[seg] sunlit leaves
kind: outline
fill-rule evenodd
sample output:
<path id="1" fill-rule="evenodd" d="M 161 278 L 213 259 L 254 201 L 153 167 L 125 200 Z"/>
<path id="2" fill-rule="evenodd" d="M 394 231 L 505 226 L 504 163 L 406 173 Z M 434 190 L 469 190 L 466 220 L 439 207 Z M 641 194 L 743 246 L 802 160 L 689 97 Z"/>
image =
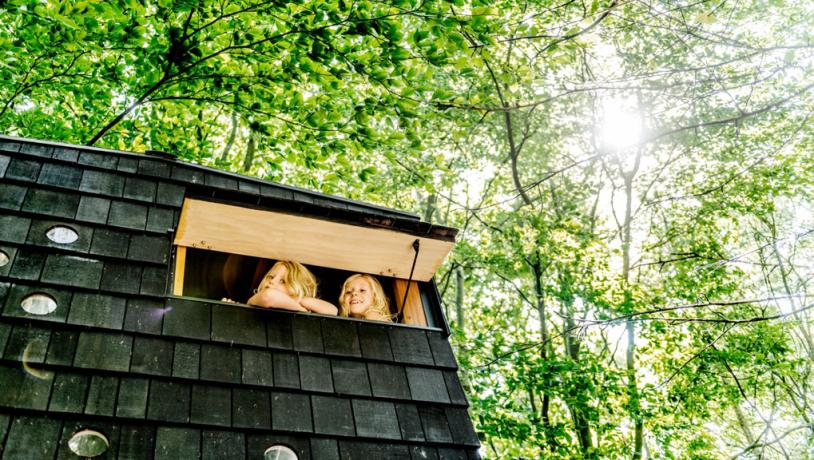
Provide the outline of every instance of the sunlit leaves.
<path id="1" fill-rule="evenodd" d="M 204 157 L 223 147 L 231 129 L 231 114 L 237 112 L 239 127 L 232 155 L 244 151 L 250 131 L 258 135 L 258 161 L 248 171 L 264 174 L 266 165 L 285 159 L 294 170 L 349 168 L 324 177 L 340 190 L 344 179 L 365 182 L 373 177 L 371 173 L 354 174 L 354 168 L 365 172 L 370 163 L 383 160 L 381 150 L 406 148 L 414 153 L 422 148 L 421 136 L 415 132 L 424 124 L 434 82 L 429 80 L 431 68 L 447 65 L 449 56 L 467 52 L 457 21 L 447 19 L 448 7 L 445 3 L 316 2 L 279 5 L 247 1 L 224 4 L 175 2 L 145 3 L 134 1 L 121 4 L 95 3 L 9 3 L 2 12 L 10 20 L 0 37 L 6 45 L 7 62 L 21 61 L 8 68 L 0 94 L 8 104 L 0 121 L 6 132 L 48 138 L 58 134 L 30 121 L 38 117 L 62 120 L 75 128 L 58 131 L 61 140 L 81 143 L 99 137 L 98 144 L 167 150 L 190 159 Z M 325 163 L 336 156 L 319 152 L 363 155 L 358 161 Z M 74 103 L 52 96 L 73 87 Z M 177 137 L 181 125 L 195 135 Z M 196 107 L 193 117 L 182 114 L 182 108 Z M 22 102 L 28 108 L 22 113 L 11 109 Z M 294 155 L 276 156 L 275 151 L 298 152 Z M 239 166 L 240 161 L 221 163 Z"/>

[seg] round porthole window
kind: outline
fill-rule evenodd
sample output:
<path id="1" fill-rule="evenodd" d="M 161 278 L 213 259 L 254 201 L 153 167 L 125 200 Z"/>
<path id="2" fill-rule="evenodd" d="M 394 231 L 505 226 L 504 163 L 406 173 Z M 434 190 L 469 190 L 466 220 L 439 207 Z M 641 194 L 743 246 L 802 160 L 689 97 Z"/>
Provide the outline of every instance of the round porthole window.
<path id="1" fill-rule="evenodd" d="M 1 250 L 0 251 L 0 267 L 2 267 L 8 264 L 10 260 L 9 256 L 8 255 L 5 251 Z"/>
<path id="2" fill-rule="evenodd" d="M 71 437 L 68 443 L 70 450 L 80 457 L 90 458 L 98 456 L 106 452 L 109 447 L 109 440 L 102 434 L 93 430 L 86 429 L 77 432 Z"/>
<path id="3" fill-rule="evenodd" d="M 273 445 L 266 450 L 264 454 L 264 460 L 298 460 L 296 453 L 290 448 L 286 446 L 282 445 Z"/>
<path id="4" fill-rule="evenodd" d="M 46 233 L 47 238 L 55 243 L 64 244 L 69 244 L 74 242 L 78 240 L 79 236 L 77 232 L 73 229 L 66 226 L 58 225 L 49 229 Z"/>
<path id="5" fill-rule="evenodd" d="M 22 309 L 28 313 L 35 315 L 46 315 L 56 310 L 57 304 L 54 298 L 46 294 L 37 293 L 28 296 L 23 299 L 21 303 Z"/>

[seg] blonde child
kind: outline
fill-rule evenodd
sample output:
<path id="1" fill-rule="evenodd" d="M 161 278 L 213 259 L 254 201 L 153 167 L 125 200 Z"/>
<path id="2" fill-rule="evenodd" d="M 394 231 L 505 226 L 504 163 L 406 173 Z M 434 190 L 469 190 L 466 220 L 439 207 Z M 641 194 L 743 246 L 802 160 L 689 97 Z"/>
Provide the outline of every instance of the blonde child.
<path id="1" fill-rule="evenodd" d="M 316 298 L 317 282 L 313 274 L 304 266 L 298 262 L 288 261 L 277 261 L 266 274 L 260 283 L 254 294 L 247 302 L 248 304 L 262 307 L 311 312 L 329 315 L 337 315 L 337 308 L 329 302 Z"/>
<path id="2" fill-rule="evenodd" d="M 339 315 L 345 317 L 352 317 L 365 319 L 391 322 L 393 320 L 388 301 L 380 284 L 374 277 L 364 274 L 353 274 L 343 284 L 339 299 L 340 309 Z"/>

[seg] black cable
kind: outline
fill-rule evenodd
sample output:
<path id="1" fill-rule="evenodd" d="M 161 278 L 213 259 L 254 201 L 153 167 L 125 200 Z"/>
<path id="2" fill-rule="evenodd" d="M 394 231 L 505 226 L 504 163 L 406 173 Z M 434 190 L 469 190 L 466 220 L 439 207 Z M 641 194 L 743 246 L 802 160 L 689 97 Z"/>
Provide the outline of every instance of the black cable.
<path id="1" fill-rule="evenodd" d="M 403 315 L 403 309 L 406 303 L 407 298 L 411 284 L 414 271 L 419 253 L 420 247 L 420 242 L 417 238 L 412 244 L 415 254 L 410 273 L 407 285 L 399 312 Z"/>

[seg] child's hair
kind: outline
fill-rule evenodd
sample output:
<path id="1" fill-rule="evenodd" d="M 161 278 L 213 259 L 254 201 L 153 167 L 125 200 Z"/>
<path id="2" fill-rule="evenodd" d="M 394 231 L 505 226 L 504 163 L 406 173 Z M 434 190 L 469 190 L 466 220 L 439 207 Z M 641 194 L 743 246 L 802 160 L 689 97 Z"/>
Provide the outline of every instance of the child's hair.
<path id="1" fill-rule="evenodd" d="M 381 285 L 376 278 L 366 274 L 354 274 L 346 279 L 342 286 L 339 301 L 340 309 L 339 316 L 348 317 L 350 314 L 350 306 L 346 304 L 344 295 L 348 284 L 352 281 L 359 278 L 366 280 L 371 288 L 372 294 L 372 303 L 369 310 L 373 310 L 380 314 L 387 321 L 392 321 L 392 314 L 389 308 L 389 302 L 385 294 Z"/>
<path id="2" fill-rule="evenodd" d="M 288 288 L 293 296 L 299 299 L 306 297 L 316 297 L 317 287 L 317 281 L 315 276 L 303 265 L 294 261 L 280 260 L 275 263 L 266 273 L 260 283 L 261 286 L 272 270 L 279 265 L 283 266 L 286 270 L 286 274 L 284 278 L 284 283 Z"/>

